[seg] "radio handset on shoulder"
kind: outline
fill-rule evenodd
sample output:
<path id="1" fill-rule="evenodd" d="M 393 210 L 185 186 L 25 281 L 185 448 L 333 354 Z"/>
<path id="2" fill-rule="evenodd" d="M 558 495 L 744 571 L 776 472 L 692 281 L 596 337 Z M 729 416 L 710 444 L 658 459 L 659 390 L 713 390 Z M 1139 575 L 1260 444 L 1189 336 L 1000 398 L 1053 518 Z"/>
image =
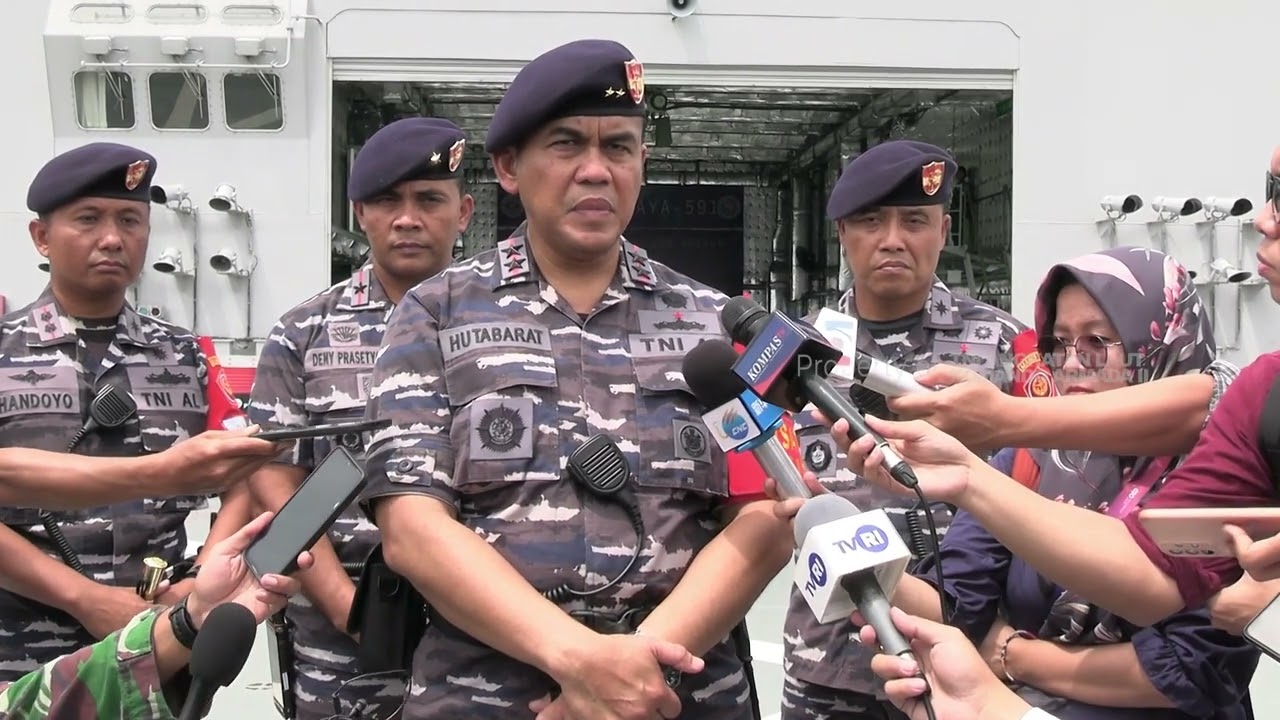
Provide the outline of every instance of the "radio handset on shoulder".
<path id="1" fill-rule="evenodd" d="M 90 432 L 118 427 L 126 422 L 136 414 L 137 408 L 136 403 L 130 394 L 111 384 L 105 384 L 90 401 L 88 412 L 88 418 L 67 446 L 67 452 L 72 453 Z M 61 530 L 52 514 L 48 510 L 40 509 L 39 516 L 43 527 L 63 562 L 80 574 L 85 574 L 85 569 L 78 556 Z"/>

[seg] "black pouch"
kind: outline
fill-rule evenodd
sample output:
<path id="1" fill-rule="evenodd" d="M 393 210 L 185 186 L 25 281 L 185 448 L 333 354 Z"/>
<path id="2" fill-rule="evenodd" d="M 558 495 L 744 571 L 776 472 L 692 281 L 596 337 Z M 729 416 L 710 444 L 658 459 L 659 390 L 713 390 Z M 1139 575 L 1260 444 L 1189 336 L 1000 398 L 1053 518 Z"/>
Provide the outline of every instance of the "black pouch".
<path id="1" fill-rule="evenodd" d="M 392 570 L 383 559 L 381 543 L 373 548 L 363 565 L 347 622 L 347 633 L 360 635 L 357 663 L 360 673 L 399 671 L 408 672 L 411 668 L 413 654 L 425 632 L 427 624 L 427 610 L 425 602 L 412 583 Z"/>

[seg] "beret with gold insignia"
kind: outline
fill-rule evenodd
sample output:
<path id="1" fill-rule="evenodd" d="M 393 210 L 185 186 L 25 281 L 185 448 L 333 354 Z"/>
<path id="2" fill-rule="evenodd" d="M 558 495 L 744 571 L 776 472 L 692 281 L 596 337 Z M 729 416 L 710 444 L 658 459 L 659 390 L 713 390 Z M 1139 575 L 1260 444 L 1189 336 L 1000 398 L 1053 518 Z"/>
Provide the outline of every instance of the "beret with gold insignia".
<path id="1" fill-rule="evenodd" d="M 130 200 L 146 203 L 151 199 L 151 182 L 158 166 L 154 156 L 139 149 L 116 143 L 96 142 L 61 153 L 43 166 L 30 183 L 27 196 L 27 208 L 38 215 L 48 213 L 82 198 L 91 197 Z"/>
<path id="2" fill-rule="evenodd" d="M 856 157 L 846 166 L 832 190 L 827 205 L 828 219 L 838 220 L 874 207 L 948 205 L 958 165 L 945 150 L 927 143 L 908 140 L 895 140 L 876 145 Z"/>
<path id="3" fill-rule="evenodd" d="M 548 51 L 529 62 L 516 76 L 496 109 L 486 137 L 485 151 L 493 154 L 518 145 L 549 121 L 570 116 L 645 116 L 645 87 L 643 66 L 626 47 L 615 41 L 598 39 L 586 39 L 571 42 Z"/>
<path id="4" fill-rule="evenodd" d="M 350 169 L 347 186 L 349 199 L 355 202 L 368 201 L 390 190 L 400 183 L 415 180 L 444 180 L 459 177 L 466 144 L 464 131 L 450 121 L 439 118 L 414 117 L 400 119 L 385 126 L 372 135 L 359 151 Z"/>

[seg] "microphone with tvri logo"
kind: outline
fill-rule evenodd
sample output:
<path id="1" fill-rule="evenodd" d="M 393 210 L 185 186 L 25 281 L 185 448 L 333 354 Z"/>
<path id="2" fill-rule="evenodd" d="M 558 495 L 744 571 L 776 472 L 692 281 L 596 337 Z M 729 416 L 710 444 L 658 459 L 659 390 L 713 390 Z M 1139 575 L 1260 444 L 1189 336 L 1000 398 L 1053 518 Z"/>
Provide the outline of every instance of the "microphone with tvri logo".
<path id="1" fill-rule="evenodd" d="M 794 518 L 794 530 L 799 552 L 794 574 L 795 582 L 818 621 L 826 623 L 849 617 L 856 609 L 875 630 L 878 641 L 884 653 L 915 661 L 910 644 L 892 621 L 889 602 L 910 560 L 910 553 L 884 510 L 861 513 L 855 505 L 838 495 L 824 494 L 807 500 Z M 927 690 L 922 698 L 930 718 L 934 716 Z"/>
<path id="2" fill-rule="evenodd" d="M 799 411 L 810 402 L 833 422 L 839 419 L 847 421 L 851 438 L 871 436 L 883 455 L 886 469 L 896 482 L 910 489 L 917 489 L 918 481 L 913 471 L 885 440 L 867 426 L 861 412 L 824 378 L 842 353 L 828 344 L 820 333 L 811 326 L 791 319 L 780 313 L 769 313 L 751 299 L 736 297 L 727 302 L 721 312 L 721 324 L 734 340 L 748 347 L 734 367 L 734 371 L 758 395 L 787 409 Z"/>
<path id="3" fill-rule="evenodd" d="M 765 402 L 743 384 L 733 372 L 733 364 L 739 360 L 739 354 L 726 343 L 715 339 L 698 344 L 685 358 L 681 367 L 685 381 L 707 411 L 702 416 L 703 422 L 724 452 L 751 452 L 769 477 L 773 478 L 784 496 L 808 498 L 812 495 L 802 478 L 802 462 L 793 429 L 788 426 L 784 411 L 778 407 Z"/>

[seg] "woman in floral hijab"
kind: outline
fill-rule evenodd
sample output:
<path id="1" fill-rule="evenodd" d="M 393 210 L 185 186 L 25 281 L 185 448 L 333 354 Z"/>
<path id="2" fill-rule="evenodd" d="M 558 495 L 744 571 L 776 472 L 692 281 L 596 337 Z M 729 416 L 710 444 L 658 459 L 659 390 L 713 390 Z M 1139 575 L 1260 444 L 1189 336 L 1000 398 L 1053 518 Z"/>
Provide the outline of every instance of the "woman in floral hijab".
<path id="1" fill-rule="evenodd" d="M 942 543 L 941 555 L 954 622 L 970 636 L 999 676 L 1012 683 L 1024 699 L 1064 720 L 1140 718 L 1144 720 L 1242 720 L 1250 716 L 1247 692 L 1259 655 L 1242 639 L 1211 627 L 1206 611 L 1181 613 L 1148 628 L 1137 627 L 1054 585 L 999 544 L 970 514 L 959 512 Z M 1037 294 L 1035 318 L 1042 353 L 1062 394 L 1099 392 L 1179 374 L 1204 372 L 1216 358 L 1211 320 L 1185 267 L 1164 253 L 1146 248 L 1122 247 L 1086 255 L 1051 268 Z M 999 453 L 991 464 L 1045 496 L 1117 515 L 1135 511 L 1144 497 L 1152 493 L 1180 458 L 1140 458 L 1020 448 Z M 932 562 L 927 560 L 912 573 L 926 582 L 931 578 Z"/>

